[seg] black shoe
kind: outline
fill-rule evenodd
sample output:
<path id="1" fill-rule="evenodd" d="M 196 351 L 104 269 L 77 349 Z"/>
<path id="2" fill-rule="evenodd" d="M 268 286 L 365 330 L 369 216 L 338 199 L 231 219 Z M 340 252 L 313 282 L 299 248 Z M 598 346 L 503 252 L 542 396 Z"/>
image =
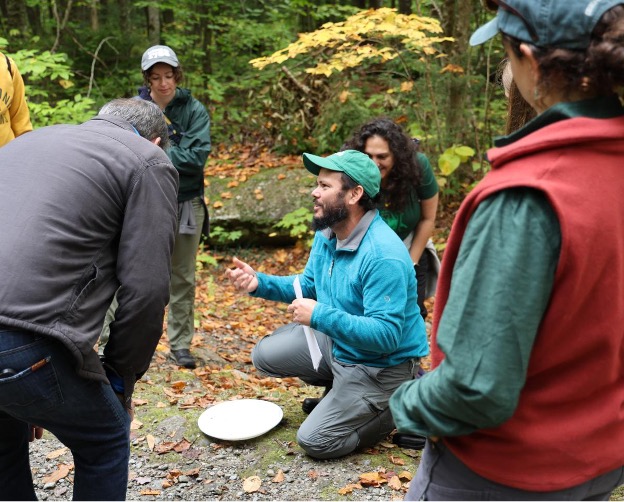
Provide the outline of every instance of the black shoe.
<path id="1" fill-rule="evenodd" d="M 319 398 L 305 398 L 302 404 L 302 409 L 304 413 L 309 414 L 314 410 L 319 403 L 323 397 L 325 397 L 332 387 L 329 386 L 325 388 L 323 395 Z"/>
<path id="2" fill-rule="evenodd" d="M 302 409 L 305 414 L 310 414 L 315 408 L 318 405 L 322 398 L 305 398 L 302 404 Z"/>
<path id="3" fill-rule="evenodd" d="M 424 436 L 413 434 L 395 433 L 392 437 L 392 442 L 398 446 L 402 448 L 418 450 L 423 449 L 425 445 L 426 439 Z"/>
<path id="4" fill-rule="evenodd" d="M 187 368 L 192 369 L 196 369 L 196 362 L 194 358 L 188 349 L 182 349 L 178 350 L 171 350 L 172 357 L 178 365 Z"/>

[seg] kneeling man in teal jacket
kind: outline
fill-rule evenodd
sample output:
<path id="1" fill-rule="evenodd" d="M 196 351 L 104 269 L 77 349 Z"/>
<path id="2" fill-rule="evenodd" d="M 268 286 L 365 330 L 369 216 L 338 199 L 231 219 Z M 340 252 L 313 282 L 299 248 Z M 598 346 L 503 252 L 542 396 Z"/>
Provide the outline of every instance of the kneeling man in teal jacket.
<path id="1" fill-rule="evenodd" d="M 310 255 L 304 271 L 300 276 L 272 276 L 257 272 L 249 265 L 235 258 L 234 267 L 226 272 L 237 289 L 262 298 L 290 303 L 288 309 L 293 322 L 280 328 L 257 344 L 252 353 L 253 364 L 259 371 L 274 377 L 298 377 L 310 385 L 325 386 L 322 399 L 306 399 L 302 406 L 309 415 L 298 430 L 297 442 L 310 456 L 320 459 L 336 458 L 376 444 L 393 430 L 394 424 L 388 405 L 389 397 L 400 384 L 415 377 L 419 367 L 419 359 L 429 353 L 424 323 L 417 306 L 415 276 L 411 259 L 403 243 L 381 218 L 376 208 L 381 178 L 376 164 L 360 151 L 346 150 L 324 158 L 306 153 L 302 155 L 305 167 L 318 178 L 312 194 L 314 202 L 313 228 L 316 232 Z"/>

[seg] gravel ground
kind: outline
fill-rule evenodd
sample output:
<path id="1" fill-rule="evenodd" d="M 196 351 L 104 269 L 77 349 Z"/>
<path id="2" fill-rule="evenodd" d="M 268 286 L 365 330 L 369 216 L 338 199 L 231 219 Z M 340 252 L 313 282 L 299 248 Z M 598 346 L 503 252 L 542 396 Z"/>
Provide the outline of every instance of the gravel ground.
<path id="1" fill-rule="evenodd" d="M 419 452 L 401 449 L 388 442 L 380 443 L 376 448 L 331 461 L 319 461 L 308 457 L 295 441 L 297 428 L 305 417 L 301 409 L 301 402 L 305 396 L 318 396 L 319 389 L 304 385 L 297 379 L 270 379 L 260 382 L 254 380 L 255 372 L 246 365 L 249 373 L 234 369 L 198 369 L 193 372 L 179 368 L 169 361 L 166 351 L 156 353 L 151 368 L 135 388 L 135 418 L 131 430 L 131 455 L 127 500 L 402 500 L 415 469 Z M 198 428 L 197 419 L 212 403 L 241 398 L 259 398 L 278 403 L 285 416 L 275 428 L 260 437 L 244 441 L 220 441 L 203 434 Z M 50 433 L 46 431 L 43 438 L 31 443 L 31 467 L 37 495 L 40 500 L 72 500 L 73 462 L 71 452 Z M 216 357 L 197 348 L 193 352 L 207 361 Z M 366 478 L 358 485 L 361 475 Z"/>
<path id="2" fill-rule="evenodd" d="M 172 452 L 159 456 L 152 453 L 145 441 L 135 435 L 131 446 L 130 475 L 127 496 L 129 500 L 382 500 L 401 500 L 407 487 L 404 478 L 400 488 L 393 489 L 385 482 L 379 486 L 365 486 L 343 496 L 338 490 L 357 483 L 360 474 L 378 472 L 388 475 L 389 470 L 379 465 L 378 454 L 359 454 L 332 461 L 316 461 L 305 455 L 298 447 L 273 441 L 283 453 L 267 465 L 263 460 L 271 446 L 262 441 L 225 444 L 215 443 L 205 436 L 196 441 L 190 448 L 181 454 Z M 31 463 L 37 495 L 40 500 L 71 500 L 73 474 L 71 453 L 47 432 L 43 439 L 31 444 Z M 169 418 L 161 429 L 175 431 L 185 420 L 180 416 Z M 68 475 L 56 481 L 50 480 L 50 476 L 64 474 L 63 466 L 70 466 Z M 406 468 L 397 466 L 397 473 Z M 415 471 L 412 464 L 408 470 Z"/>

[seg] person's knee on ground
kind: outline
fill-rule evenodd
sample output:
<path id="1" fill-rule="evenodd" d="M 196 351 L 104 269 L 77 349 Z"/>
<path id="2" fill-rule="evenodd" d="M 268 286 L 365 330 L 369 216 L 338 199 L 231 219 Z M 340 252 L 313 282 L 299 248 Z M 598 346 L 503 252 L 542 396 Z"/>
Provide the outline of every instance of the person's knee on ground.
<path id="1" fill-rule="evenodd" d="M 342 437 L 330 433 L 326 434 L 320 431 L 308 431 L 305 426 L 305 421 L 298 431 L 296 439 L 299 445 L 309 456 L 320 460 L 339 458 L 359 450 L 374 446 L 388 436 L 395 427 L 389 407 L 371 420 L 354 431 L 349 431 Z"/>

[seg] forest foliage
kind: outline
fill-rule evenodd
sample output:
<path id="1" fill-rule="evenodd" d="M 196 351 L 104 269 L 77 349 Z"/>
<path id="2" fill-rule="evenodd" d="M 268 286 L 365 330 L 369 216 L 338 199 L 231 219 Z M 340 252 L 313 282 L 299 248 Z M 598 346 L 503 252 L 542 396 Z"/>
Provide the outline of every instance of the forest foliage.
<path id="1" fill-rule="evenodd" d="M 117 97 L 134 95 L 141 84 L 140 59 L 145 48 L 161 42 L 175 49 L 186 73 L 184 84 L 209 108 L 213 122 L 213 143 L 252 144 L 279 152 L 296 154 L 307 151 L 323 154 L 337 150 L 359 124 L 376 116 L 388 116 L 400 123 L 413 136 L 420 138 L 423 151 L 432 158 L 445 193 L 452 195 L 465 191 L 488 169 L 482 159 L 494 136 L 503 132 L 506 104 L 495 74 L 504 53 L 497 42 L 471 50 L 466 43 L 471 29 L 491 16 L 477 0 L 391 0 L 239 0 L 53 0 L 0 0 L 0 50 L 14 57 L 26 81 L 28 98 L 35 128 L 56 123 L 76 123 L 90 118 L 104 102 Z"/>

